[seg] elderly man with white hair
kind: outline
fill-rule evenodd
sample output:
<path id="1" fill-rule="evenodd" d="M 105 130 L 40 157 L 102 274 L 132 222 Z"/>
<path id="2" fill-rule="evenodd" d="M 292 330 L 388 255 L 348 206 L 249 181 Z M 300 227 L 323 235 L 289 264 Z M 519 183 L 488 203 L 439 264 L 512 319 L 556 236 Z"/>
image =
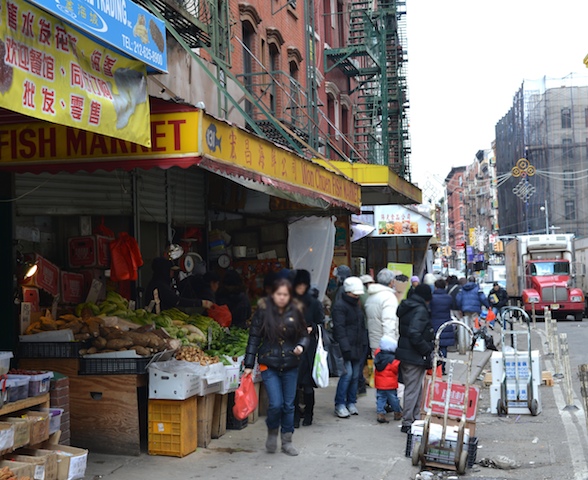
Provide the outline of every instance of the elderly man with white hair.
<path id="1" fill-rule="evenodd" d="M 392 337 L 396 341 L 399 336 L 397 311 L 398 301 L 393 286 L 395 275 L 391 270 L 385 268 L 379 271 L 376 278 L 377 283 L 371 284 L 368 288 L 368 297 L 364 305 L 367 321 L 367 327 L 369 335 L 369 343 L 373 356 L 380 345 L 381 338 L 385 335 Z"/>

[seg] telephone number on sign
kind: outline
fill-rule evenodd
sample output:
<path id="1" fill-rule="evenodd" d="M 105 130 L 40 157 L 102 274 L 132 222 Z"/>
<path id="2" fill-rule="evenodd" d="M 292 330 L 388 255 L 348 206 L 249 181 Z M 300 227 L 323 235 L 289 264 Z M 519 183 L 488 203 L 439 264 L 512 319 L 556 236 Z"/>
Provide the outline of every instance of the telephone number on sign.
<path id="1" fill-rule="evenodd" d="M 150 48 L 146 47 L 140 43 L 136 42 L 133 42 L 134 53 L 138 55 L 147 60 L 149 60 L 161 66 L 163 62 L 163 57 L 161 53 L 155 51 Z"/>

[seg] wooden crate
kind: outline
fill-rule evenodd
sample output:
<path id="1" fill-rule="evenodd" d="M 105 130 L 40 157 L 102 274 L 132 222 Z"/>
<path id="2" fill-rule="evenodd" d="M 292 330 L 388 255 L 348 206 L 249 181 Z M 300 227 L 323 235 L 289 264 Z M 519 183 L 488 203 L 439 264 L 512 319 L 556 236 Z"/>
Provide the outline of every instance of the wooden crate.
<path id="1" fill-rule="evenodd" d="M 489 371 L 484 374 L 483 383 L 483 385 L 487 387 L 491 385 L 493 380 L 491 371 Z"/>
<path id="2" fill-rule="evenodd" d="M 248 423 L 250 424 L 254 424 L 257 420 L 259 417 L 260 406 L 259 405 L 259 400 L 256 408 L 248 417 Z M 260 391 L 261 383 L 254 383 L 255 389 L 258 399 L 260 398 Z"/>
<path id="3" fill-rule="evenodd" d="M 219 438 L 226 433 L 227 419 L 228 394 L 216 394 L 215 397 L 213 414 L 211 432 L 211 437 L 215 439 Z"/>
<path id="4" fill-rule="evenodd" d="M 546 385 L 547 386 L 553 386 L 554 384 L 554 380 L 551 372 L 549 371 L 542 371 L 542 376 L 541 374 L 542 380 L 542 384 Z"/>
<path id="5" fill-rule="evenodd" d="M 197 435 L 198 439 L 197 446 L 205 449 L 210 443 L 212 439 L 212 429 L 215 398 L 216 394 L 210 394 L 203 396 L 197 396 Z"/>
<path id="6" fill-rule="evenodd" d="M 148 409 L 148 454 L 153 455 L 162 455 L 183 457 L 195 451 L 197 447 L 197 404 L 196 397 L 192 397 L 185 400 L 149 400 Z"/>

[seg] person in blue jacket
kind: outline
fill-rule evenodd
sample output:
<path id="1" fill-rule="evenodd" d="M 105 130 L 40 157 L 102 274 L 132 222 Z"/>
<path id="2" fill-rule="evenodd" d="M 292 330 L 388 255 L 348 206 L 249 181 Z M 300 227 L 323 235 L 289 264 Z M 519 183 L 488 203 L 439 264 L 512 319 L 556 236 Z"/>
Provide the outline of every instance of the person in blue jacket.
<path id="1" fill-rule="evenodd" d="M 468 325 L 473 328 L 474 318 L 478 317 L 482 310 L 482 306 L 489 308 L 489 303 L 487 297 L 476 282 L 476 278 L 474 276 L 470 276 L 467 283 L 463 286 L 461 290 L 457 295 L 456 300 L 457 308 L 461 310 Z"/>
<path id="2" fill-rule="evenodd" d="M 440 327 L 446 322 L 451 321 L 451 311 L 453 307 L 453 298 L 447 293 L 445 280 L 440 279 L 435 281 L 434 286 L 435 287 L 430 305 L 431 315 L 431 321 L 436 335 Z M 447 348 L 455 344 L 455 332 L 454 325 L 450 325 L 443 329 L 440 336 L 439 343 L 439 349 L 444 358 L 447 358 Z M 446 364 L 442 364 L 443 375 L 446 373 Z"/>

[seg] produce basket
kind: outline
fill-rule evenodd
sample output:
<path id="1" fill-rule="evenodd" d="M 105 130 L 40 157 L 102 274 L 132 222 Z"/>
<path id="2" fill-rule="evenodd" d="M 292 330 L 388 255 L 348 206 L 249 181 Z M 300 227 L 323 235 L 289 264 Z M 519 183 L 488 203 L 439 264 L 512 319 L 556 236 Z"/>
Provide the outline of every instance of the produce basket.
<path id="1" fill-rule="evenodd" d="M 24 416 L 24 418 L 28 419 L 31 425 L 30 430 L 30 445 L 36 445 L 41 443 L 49 438 L 50 416 L 47 412 L 28 411 Z"/>
<path id="2" fill-rule="evenodd" d="M 87 347 L 88 343 L 86 342 L 20 342 L 18 348 L 19 358 L 79 358 L 80 356 L 79 351 Z"/>
<path id="3" fill-rule="evenodd" d="M 42 412 L 47 412 L 50 416 L 50 420 L 49 435 L 50 435 L 60 430 L 61 426 L 61 421 L 64 409 L 58 408 L 50 408 L 48 409 L 41 409 Z"/>
<path id="4" fill-rule="evenodd" d="M 153 358 L 153 356 L 139 358 L 85 358 L 83 356 L 80 360 L 80 366 L 79 375 L 112 375 L 145 374 L 147 367 Z"/>
<path id="5" fill-rule="evenodd" d="M 21 377 L 17 376 L 15 377 L 9 376 L 6 382 L 6 387 L 8 392 L 7 397 L 7 402 L 9 403 L 14 402 L 28 398 L 29 381 L 29 377 Z"/>
<path id="6" fill-rule="evenodd" d="M 31 423 L 27 419 L 12 417 L 8 417 L 1 420 L 12 424 L 14 428 L 14 449 L 17 449 L 27 445 L 30 443 L 30 433 Z"/>
<path id="7" fill-rule="evenodd" d="M 28 396 L 31 397 L 42 395 L 49 392 L 51 379 L 53 376 L 53 372 L 48 372 L 25 370 L 11 370 L 9 374 L 9 378 L 19 378 L 28 380 Z"/>

